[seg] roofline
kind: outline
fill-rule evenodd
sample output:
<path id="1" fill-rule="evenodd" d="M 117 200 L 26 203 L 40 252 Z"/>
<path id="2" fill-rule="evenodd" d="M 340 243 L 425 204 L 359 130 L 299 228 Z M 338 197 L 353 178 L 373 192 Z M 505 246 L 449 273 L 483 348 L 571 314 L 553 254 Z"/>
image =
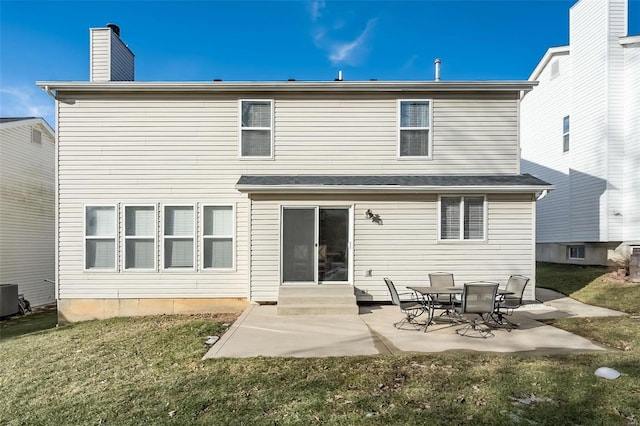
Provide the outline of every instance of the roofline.
<path id="1" fill-rule="evenodd" d="M 534 193 L 546 190 L 548 191 L 556 188 L 552 185 L 489 185 L 475 186 L 467 185 L 445 186 L 411 186 L 389 185 L 271 185 L 237 184 L 234 186 L 239 192 L 254 193 L 286 194 L 327 193 L 442 193 Z"/>
<path id="2" fill-rule="evenodd" d="M 49 92 L 53 90 L 57 91 L 96 92 L 207 92 L 269 92 L 273 91 L 290 92 L 342 92 L 346 91 L 361 92 L 416 92 L 431 91 L 446 92 L 469 91 L 530 91 L 538 83 L 534 81 L 449 81 L 445 82 L 425 81 L 296 81 L 270 82 L 159 82 L 57 82 L 37 81 L 36 85 Z"/>
<path id="3" fill-rule="evenodd" d="M 44 127 L 47 132 L 49 132 L 51 137 L 55 139 L 55 132 L 45 119 L 40 117 L 30 118 L 20 119 L 13 121 L 2 123 L 0 123 L 1 128 L 5 129 L 23 126 L 29 126 L 39 124 Z"/>
<path id="4" fill-rule="evenodd" d="M 537 80 L 542 71 L 547 65 L 554 56 L 561 54 L 569 54 L 570 50 L 570 46 L 568 45 L 562 46 L 552 47 L 548 49 L 530 76 L 528 80 Z"/>
<path id="5" fill-rule="evenodd" d="M 619 37 L 619 43 L 624 46 L 627 45 L 631 44 L 640 43 L 640 35 L 633 35 L 635 36 L 631 36 Z"/>

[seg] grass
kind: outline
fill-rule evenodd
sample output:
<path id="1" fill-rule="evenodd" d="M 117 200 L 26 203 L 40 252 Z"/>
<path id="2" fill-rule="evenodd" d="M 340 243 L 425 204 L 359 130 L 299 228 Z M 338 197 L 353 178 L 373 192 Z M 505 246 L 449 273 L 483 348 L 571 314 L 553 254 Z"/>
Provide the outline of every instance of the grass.
<path id="1" fill-rule="evenodd" d="M 582 266 L 545 263 L 539 263 L 537 270 L 537 286 L 553 289 L 582 302 L 596 306 L 604 307 L 632 314 L 640 314 L 640 284 L 614 279 L 609 272 L 610 268 L 594 266 Z"/>
<path id="2" fill-rule="evenodd" d="M 630 317 L 610 318 L 564 319 L 556 325 L 590 337 L 615 349 L 604 353 L 534 356 L 498 354 L 430 354 L 391 356 L 298 359 L 294 358 L 265 358 L 200 360 L 207 348 L 204 342 L 208 335 L 220 335 L 233 317 L 207 316 L 164 316 L 94 321 L 3 338 L 0 343 L 3 356 L 0 365 L 0 425 L 97 424 L 137 425 L 142 424 L 233 424 L 262 425 L 335 424 L 339 425 L 428 424 L 485 424 L 500 425 L 523 424 L 637 425 L 640 420 L 640 321 Z M 593 372 L 603 365 L 625 373 L 620 379 L 610 381 L 595 376 Z"/>
<path id="3" fill-rule="evenodd" d="M 26 316 L 16 316 L 0 321 L 0 340 L 34 332 L 48 329 L 55 328 L 57 324 L 57 313 L 55 309 L 51 308 L 52 309 L 42 310 Z"/>

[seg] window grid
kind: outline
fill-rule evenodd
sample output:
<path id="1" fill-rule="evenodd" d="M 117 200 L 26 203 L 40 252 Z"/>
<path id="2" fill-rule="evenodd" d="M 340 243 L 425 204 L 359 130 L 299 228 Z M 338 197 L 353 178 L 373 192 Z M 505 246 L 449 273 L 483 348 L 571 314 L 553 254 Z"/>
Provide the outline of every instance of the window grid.
<path id="1" fill-rule="evenodd" d="M 431 158 L 431 140 L 432 136 L 431 125 L 431 100 L 425 99 L 406 99 L 398 101 L 398 158 Z"/>
<path id="2" fill-rule="evenodd" d="M 239 154 L 241 158 L 258 159 L 273 158 L 273 101 L 268 99 L 245 99 L 239 101 Z"/>
<path id="3" fill-rule="evenodd" d="M 568 247 L 569 257 L 569 259 L 576 260 L 584 260 L 585 258 L 585 246 L 583 245 L 574 245 Z"/>
<path id="4" fill-rule="evenodd" d="M 123 246 L 124 260 L 124 269 L 129 271 L 132 270 L 140 270 L 153 271 L 157 270 L 157 225 L 156 204 L 147 205 L 124 205 L 124 242 Z M 151 212 L 151 216 L 150 223 L 145 226 L 140 234 L 138 230 L 138 214 L 132 218 L 129 212 L 136 212 L 143 211 Z M 144 248 L 139 243 L 150 243 L 152 248 L 146 253 L 150 260 L 144 258 Z M 146 261 L 145 267 L 138 266 L 138 261 L 145 262 Z M 133 224 L 131 223 L 133 218 Z"/>
<path id="5" fill-rule="evenodd" d="M 206 204 L 202 206 L 201 221 L 201 256 L 202 254 L 201 267 L 204 270 L 233 270 L 235 267 L 235 207 L 231 205 Z"/>
<path id="6" fill-rule="evenodd" d="M 84 206 L 84 270 L 89 271 L 117 271 L 117 232 L 118 210 L 117 205 L 111 204 L 93 204 Z"/>
<path id="7" fill-rule="evenodd" d="M 440 227 L 439 236 L 439 240 L 444 241 L 481 241 L 486 239 L 486 196 L 441 196 L 439 206 L 440 217 L 439 220 Z"/>

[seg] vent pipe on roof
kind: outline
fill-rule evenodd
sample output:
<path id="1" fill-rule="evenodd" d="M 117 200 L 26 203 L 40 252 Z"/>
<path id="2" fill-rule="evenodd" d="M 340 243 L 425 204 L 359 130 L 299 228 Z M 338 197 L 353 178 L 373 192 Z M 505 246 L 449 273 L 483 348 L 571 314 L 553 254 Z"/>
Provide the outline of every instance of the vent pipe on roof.
<path id="1" fill-rule="evenodd" d="M 436 58 L 434 62 L 435 66 L 435 81 L 440 81 L 440 68 L 441 60 L 438 58 Z"/>
<path id="2" fill-rule="evenodd" d="M 341 70 L 338 71 L 338 77 L 333 81 L 343 81 L 343 71 Z"/>

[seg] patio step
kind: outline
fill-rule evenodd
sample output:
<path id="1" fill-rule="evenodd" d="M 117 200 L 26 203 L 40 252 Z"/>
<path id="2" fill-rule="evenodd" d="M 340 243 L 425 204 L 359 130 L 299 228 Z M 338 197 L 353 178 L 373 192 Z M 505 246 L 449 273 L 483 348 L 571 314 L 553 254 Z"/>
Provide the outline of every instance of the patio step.
<path id="1" fill-rule="evenodd" d="M 358 315 L 359 311 L 353 286 L 347 285 L 314 285 L 312 286 L 281 286 L 279 294 L 277 310 L 278 315 Z"/>

